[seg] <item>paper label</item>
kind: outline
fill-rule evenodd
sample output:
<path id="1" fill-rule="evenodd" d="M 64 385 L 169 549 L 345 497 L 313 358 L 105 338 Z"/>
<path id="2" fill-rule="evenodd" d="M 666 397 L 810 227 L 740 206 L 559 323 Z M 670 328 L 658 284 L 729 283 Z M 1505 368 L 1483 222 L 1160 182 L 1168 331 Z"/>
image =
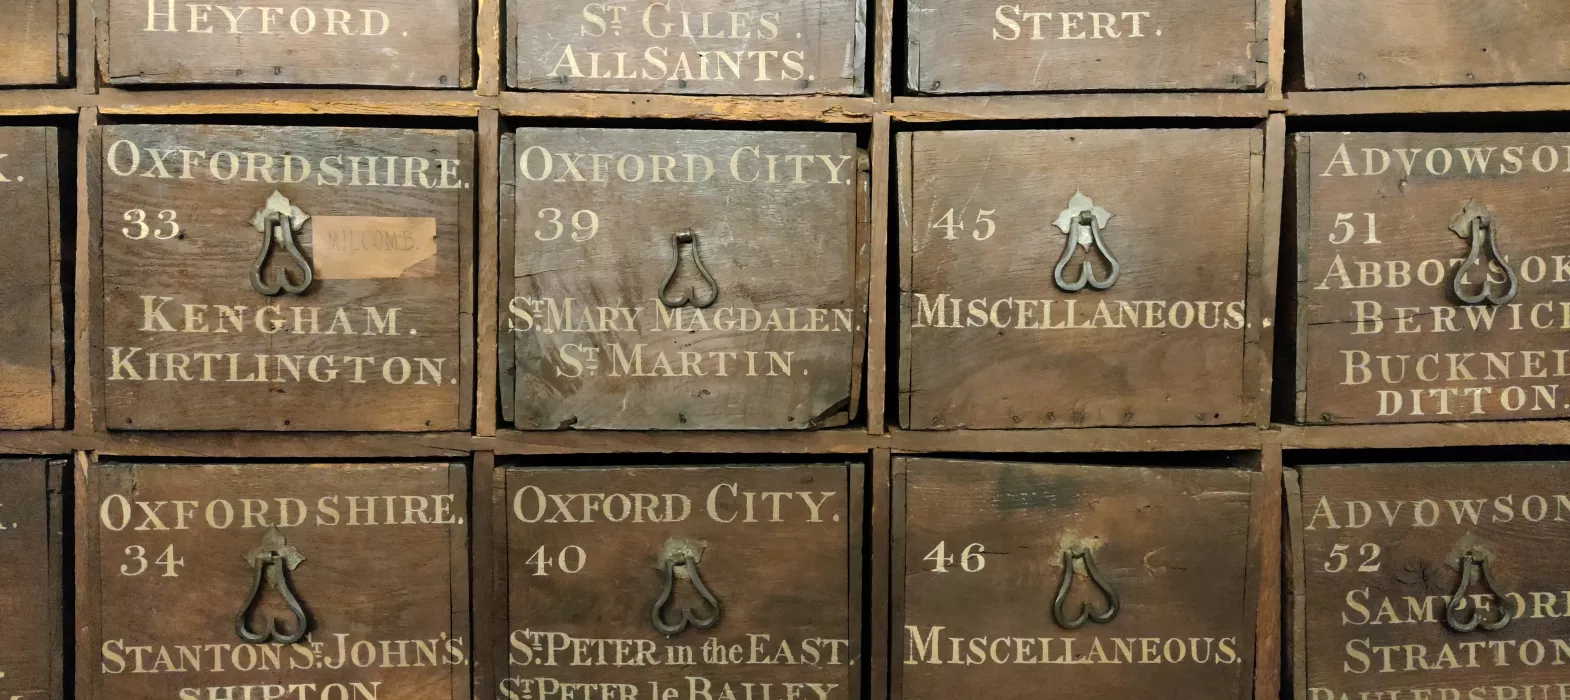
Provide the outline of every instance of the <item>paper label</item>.
<path id="1" fill-rule="evenodd" d="M 313 268 L 317 279 L 375 279 L 409 277 L 428 277 L 434 273 L 434 265 L 419 265 L 435 257 L 437 251 L 436 236 L 436 219 L 427 217 L 364 217 L 316 216 L 311 218 Z"/>

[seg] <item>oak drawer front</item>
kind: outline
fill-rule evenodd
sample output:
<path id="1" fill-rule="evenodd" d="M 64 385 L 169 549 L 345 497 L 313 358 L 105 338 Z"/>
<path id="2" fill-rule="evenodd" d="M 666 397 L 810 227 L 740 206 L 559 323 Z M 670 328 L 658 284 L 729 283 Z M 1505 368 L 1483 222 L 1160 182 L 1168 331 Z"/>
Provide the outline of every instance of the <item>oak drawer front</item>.
<path id="1" fill-rule="evenodd" d="M 844 425 L 859 398 L 866 299 L 862 209 L 865 162 L 852 134 L 822 133 L 582 129 L 519 129 L 511 141 L 515 212 L 502 245 L 501 345 L 504 416 L 521 429 L 802 429 Z"/>
<path id="2" fill-rule="evenodd" d="M 0 430 L 56 427 L 56 385 L 64 382 L 64 374 L 57 374 L 56 357 L 63 359 L 63 330 L 56 327 L 60 320 L 57 258 L 60 245 L 60 222 L 56 130 L 48 127 L 0 127 L 0 220 L 6 223 L 0 227 L 0 297 L 6 300 L 0 307 L 0 355 Z"/>
<path id="3" fill-rule="evenodd" d="M 1570 654 L 1563 641 L 1567 607 L 1564 564 L 1570 553 L 1564 534 L 1570 506 L 1570 467 L 1561 463 L 1474 463 L 1466 464 L 1341 465 L 1301 468 L 1301 515 L 1291 524 L 1302 543 L 1305 636 L 1297 638 L 1306 667 L 1307 698 L 1373 697 L 1494 698 L 1557 697 Z"/>
<path id="4" fill-rule="evenodd" d="M 93 579 L 78 586 L 90 597 L 80 624 L 91 633 L 78 666 L 93 669 L 81 698 L 204 698 L 293 695 L 386 700 L 469 697 L 469 666 L 466 479 L 463 466 L 442 464 L 308 464 L 158 465 L 110 463 L 91 467 L 89 559 L 83 571 Z"/>
<path id="5" fill-rule="evenodd" d="M 474 0 L 348 0 L 325 5 L 255 6 L 197 3 L 184 0 L 108 0 L 107 84 L 119 86 L 186 84 L 340 85 L 427 88 L 467 88 L 473 85 Z"/>
<path id="6" fill-rule="evenodd" d="M 1570 66 L 1563 58 L 1570 48 L 1570 7 L 1556 0 L 1433 0 L 1386 2 L 1362 2 L 1358 0 L 1303 0 L 1301 7 L 1303 65 L 1307 89 L 1336 89 L 1457 86 L 1570 82 Z"/>
<path id="7" fill-rule="evenodd" d="M 56 85 L 64 81 L 69 73 L 70 0 L 14 0 L 6 5 L 6 22 L 0 24 L 0 46 L 6 47 L 6 60 L 0 64 L 0 86 Z"/>
<path id="8" fill-rule="evenodd" d="M 1309 424 L 1409 422 L 1559 418 L 1570 415 L 1570 395 L 1561 384 L 1570 371 L 1562 346 L 1570 331 L 1570 267 L 1560 268 L 1570 251 L 1561 233 L 1570 222 L 1570 204 L 1546 194 L 1570 177 L 1570 134 L 1311 133 L 1296 136 L 1299 268 L 1296 321 L 1298 345 L 1297 418 Z"/>
<path id="9" fill-rule="evenodd" d="M 465 402 L 472 380 L 462 317 L 466 312 L 466 247 L 472 236 L 472 137 L 470 133 L 384 129 L 136 125 L 103 127 L 103 207 L 99 230 L 103 279 L 100 375 L 107 424 L 110 429 L 354 430 L 425 431 L 466 429 L 471 423 Z"/>
<path id="10" fill-rule="evenodd" d="M 724 95 L 863 94 L 865 83 L 868 3 L 861 0 L 805 0 L 786 4 L 757 0 L 692 0 L 682 3 L 646 0 L 627 3 L 587 5 L 563 0 L 508 0 L 509 85 L 518 89 L 584 92 L 620 92 Z"/>
<path id="11" fill-rule="evenodd" d="M 1255 130 L 990 131 L 918 132 L 900 137 L 902 344 L 900 352 L 900 423 L 908 429 L 979 429 L 1114 426 L 1217 425 L 1248 422 L 1253 395 L 1245 392 L 1244 372 L 1250 209 L 1261 183 L 1256 159 L 1263 136 Z"/>
<path id="12" fill-rule="evenodd" d="M 61 653 L 69 641 L 61 636 L 61 569 L 65 558 L 61 541 L 62 521 L 69 516 L 60 509 L 60 466 L 40 459 L 0 459 L 0 619 L 5 619 L 6 633 L 13 641 L 0 647 L 0 696 L 22 700 L 58 700 L 61 696 Z"/>
<path id="13" fill-rule="evenodd" d="M 1096 1 L 1073 7 L 1036 3 L 1001 4 L 974 0 L 906 0 L 907 86 L 913 92 L 939 94 L 1120 90 L 1259 90 L 1265 83 L 1266 4 L 1257 0 L 1182 0 L 1138 7 Z"/>
<path id="14" fill-rule="evenodd" d="M 903 700 L 954 698 L 980 687 L 998 698 L 1080 698 L 1089 693 L 1107 697 L 1252 698 L 1254 569 L 1249 563 L 1257 533 L 1250 533 L 1251 504 L 1258 475 L 1223 469 L 1102 467 L 904 458 L 903 485 L 896 475 L 896 526 L 904 533 L 896 565 L 903 592 L 893 661 Z"/>
<path id="15" fill-rule="evenodd" d="M 495 509 L 505 520 L 499 563 L 507 568 L 508 648 L 499 650 L 500 697 L 512 700 L 559 696 L 568 692 L 607 693 L 606 697 L 755 697 L 842 700 L 860 697 L 860 466 L 839 464 L 668 468 L 507 469 L 496 481 L 506 500 Z M 563 652 L 562 642 L 593 639 L 607 651 L 573 659 Z"/>

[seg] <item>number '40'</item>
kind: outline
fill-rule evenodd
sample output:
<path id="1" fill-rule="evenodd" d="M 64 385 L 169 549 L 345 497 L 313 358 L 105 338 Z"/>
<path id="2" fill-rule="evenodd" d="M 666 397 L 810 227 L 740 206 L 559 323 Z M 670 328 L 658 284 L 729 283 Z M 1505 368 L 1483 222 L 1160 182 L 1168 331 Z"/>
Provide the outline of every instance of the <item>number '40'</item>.
<path id="1" fill-rule="evenodd" d="M 957 233 L 966 227 L 958 221 L 963 218 L 963 213 L 956 217 L 955 209 L 950 208 L 931 228 L 935 230 L 945 230 L 944 240 L 957 240 Z M 995 214 L 996 210 L 983 210 L 978 211 L 974 223 L 978 228 L 970 231 L 971 237 L 979 241 L 986 240 L 993 236 L 996 230 L 995 223 L 990 217 Z"/>
<path id="2" fill-rule="evenodd" d="M 949 567 L 957 565 L 963 572 L 973 573 L 978 572 L 985 568 L 984 546 L 979 543 L 973 543 L 965 547 L 957 558 L 946 553 L 946 542 L 941 541 L 922 559 L 933 564 L 932 571 L 938 573 L 948 573 Z"/>
<path id="3" fill-rule="evenodd" d="M 573 574 L 580 572 L 587 561 L 585 552 L 580 546 L 570 545 L 563 548 L 553 557 L 547 553 L 544 546 L 538 547 L 526 561 L 525 565 L 533 565 L 535 569 L 532 576 L 549 576 L 548 569 L 554 568 L 564 573 Z"/>

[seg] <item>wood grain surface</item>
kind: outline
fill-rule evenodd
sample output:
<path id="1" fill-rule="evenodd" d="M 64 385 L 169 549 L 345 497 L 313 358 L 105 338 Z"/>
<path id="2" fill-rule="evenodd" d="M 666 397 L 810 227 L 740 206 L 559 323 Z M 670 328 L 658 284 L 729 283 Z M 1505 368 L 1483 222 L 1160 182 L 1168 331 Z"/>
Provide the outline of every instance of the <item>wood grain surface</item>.
<path id="1" fill-rule="evenodd" d="M 186 2 L 182 0 L 108 0 L 107 71 L 103 82 L 113 85 L 203 84 L 296 84 L 444 88 L 473 88 L 474 0 L 351 0 L 328 5 L 254 6 Z"/>
<path id="2" fill-rule="evenodd" d="M 56 129 L 47 127 L 0 127 L 0 222 L 0 244 L 4 250 L 0 260 L 0 330 L 0 416 L 0 429 L 23 429 L 56 427 L 57 417 L 63 425 L 64 415 L 56 416 L 55 395 L 63 389 L 65 377 L 55 362 L 55 333 L 58 323 L 60 213 Z"/>
<path id="3" fill-rule="evenodd" d="M 48 700 L 61 698 L 61 654 L 63 650 L 60 570 L 65 558 L 61 549 L 62 515 L 59 498 L 59 470 L 42 459 L 0 459 L 0 618 L 5 620 L 6 635 L 14 641 L 0 645 L 0 696 L 22 700 Z"/>
<path id="4" fill-rule="evenodd" d="M 1570 23 L 1570 5 L 1557 0 L 1324 0 L 1302 0 L 1302 62 L 1306 87 L 1311 90 L 1404 87 L 1427 87 L 1570 82 L 1570 38 L 1564 30 Z"/>
<path id="5" fill-rule="evenodd" d="M 1548 194 L 1570 177 L 1570 135 L 1545 133 L 1307 133 L 1296 135 L 1297 246 L 1300 272 L 1297 287 L 1297 419 L 1310 424 L 1542 419 L 1570 416 L 1570 395 L 1560 384 L 1570 371 L 1559 344 L 1570 335 L 1570 269 L 1559 266 L 1570 252 L 1561 233 L 1570 223 L 1570 205 Z M 1463 271 L 1472 244 L 1451 228 L 1470 202 L 1488 208 L 1497 221 L 1494 241 L 1517 278 L 1517 295 L 1506 303 L 1465 304 L 1452 288 L 1460 273 L 1463 293 L 1504 294 L 1511 286 L 1490 253 Z"/>
<path id="6" fill-rule="evenodd" d="M 1301 468 L 1301 508 L 1292 525 L 1303 546 L 1305 631 L 1297 657 L 1306 664 L 1306 700 L 1362 696 L 1456 698 L 1553 698 L 1564 685 L 1563 665 L 1570 657 L 1562 636 L 1567 606 L 1563 561 L 1570 552 L 1564 533 L 1570 512 L 1570 467 L 1563 463 L 1522 463 L 1339 465 Z M 1498 621 L 1504 595 L 1520 607 L 1517 617 L 1502 629 L 1457 632 L 1446 623 L 1446 611 L 1462 581 L 1461 560 L 1469 552 L 1489 557 L 1492 587 L 1482 582 L 1475 566 L 1461 602 L 1462 621 L 1479 612 L 1484 624 Z"/>
<path id="7" fill-rule="evenodd" d="M 1259 173 L 1253 166 L 1263 139 L 1258 130 L 1166 130 L 918 132 L 904 137 L 900 164 L 902 333 L 900 398 L 901 426 L 910 429 L 975 429 L 1236 424 L 1245 421 L 1244 405 L 1254 400 L 1259 385 L 1244 386 L 1245 299 L 1251 210 Z M 1065 247 L 1065 234 L 1053 223 L 1078 192 L 1111 213 L 1102 237 L 1121 266 L 1121 277 L 1106 291 L 1062 292 L 1052 272 Z M 1064 278 L 1077 281 L 1082 260 L 1105 277 L 1110 265 L 1093 247 L 1075 252 Z"/>
<path id="8" fill-rule="evenodd" d="M 977 0 L 906 0 L 907 88 L 915 93 L 940 94 L 1118 90 L 1261 90 L 1266 81 L 1267 0 L 1178 0 L 1137 6 L 1098 0 L 1068 5 L 1041 3 L 1002 4 Z"/>
<path id="9" fill-rule="evenodd" d="M 1114 697 L 1252 698 L 1253 608 L 1258 591 L 1249 587 L 1250 555 L 1258 534 L 1249 531 L 1256 473 L 1218 469 L 1136 468 L 1012 463 L 905 457 L 906 480 L 894 497 L 903 500 L 903 547 L 896 545 L 895 584 L 904 590 L 893 654 L 904 700 L 955 698 L 984 684 L 990 696 L 1007 699 L 1084 697 L 1087 691 Z M 1064 576 L 1064 551 L 1087 546 L 1104 581 L 1119 596 L 1119 613 L 1109 621 L 1069 630 L 1055 622 L 1054 601 Z M 1063 610 L 1072 618 L 1087 604 L 1096 612 L 1106 611 L 1109 602 L 1077 562 Z"/>
<path id="10" fill-rule="evenodd" d="M 714 95 L 862 94 L 866 92 L 867 0 L 802 0 L 788 4 L 759 0 L 689 0 L 677 3 L 649 0 L 626 3 L 582 3 L 565 0 L 508 0 L 509 85 L 517 89 L 586 92 L 633 92 Z"/>
<path id="11" fill-rule="evenodd" d="M 99 646 L 86 648 L 78 666 L 89 669 L 90 687 L 78 687 L 78 698 L 259 696 L 303 693 L 306 697 L 404 700 L 469 697 L 467 486 L 462 464 L 103 464 L 90 467 L 92 528 L 79 536 L 92 541 L 94 553 L 78 590 L 90 590 L 101 604 L 89 607 L 80 623 L 102 637 Z M 309 636 L 298 643 L 245 643 L 237 634 L 238 620 L 251 598 L 256 573 L 245 557 L 272 533 L 303 557 L 285 579 L 309 616 Z M 251 629 L 266 630 L 270 618 L 286 633 L 298 628 L 280 590 L 265 579 L 246 620 Z"/>
<path id="12" fill-rule="evenodd" d="M 462 289 L 460 250 L 472 244 L 473 136 L 468 132 L 333 128 L 116 125 L 103 128 L 102 292 L 103 364 L 93 369 L 105 392 L 106 422 L 111 429 L 218 430 L 380 430 L 422 432 L 467 429 L 471 424 L 471 339 L 462 334 L 461 317 L 471 312 Z M 393 231 L 391 239 L 370 233 L 323 239 L 361 273 L 318 279 L 300 295 L 262 296 L 249 282 L 263 239 L 252 220 L 276 191 L 309 216 L 299 239 L 312 260 L 327 253 L 314 235 L 334 216 Z M 434 247 L 408 267 L 384 267 L 382 241 L 401 247 L 434 225 Z M 272 252 L 262 278 L 285 272 L 298 281 L 302 272 L 281 249 Z"/>
<path id="13" fill-rule="evenodd" d="M 0 62 L 0 86 L 19 86 L 24 85 L 51 86 L 63 82 L 69 74 L 70 18 L 70 0 L 2 0 L 0 6 L 4 19 L 0 24 L 0 47 L 4 47 L 4 60 Z"/>
<path id="14" fill-rule="evenodd" d="M 854 367 L 861 361 L 866 301 L 857 277 L 869 251 L 857 243 L 860 154 L 854 135 L 828 132 L 518 129 L 513 146 L 516 218 L 502 229 L 515 237 L 501 287 L 514 292 L 502 305 L 499 333 L 514 335 L 516 374 L 514 422 L 520 429 L 802 429 L 844 425 L 859 385 Z M 666 301 L 690 295 L 694 305 L 667 307 Z M 694 250 L 713 280 L 711 287 L 694 262 Z M 697 245 L 674 242 L 685 231 L 692 231 Z"/>

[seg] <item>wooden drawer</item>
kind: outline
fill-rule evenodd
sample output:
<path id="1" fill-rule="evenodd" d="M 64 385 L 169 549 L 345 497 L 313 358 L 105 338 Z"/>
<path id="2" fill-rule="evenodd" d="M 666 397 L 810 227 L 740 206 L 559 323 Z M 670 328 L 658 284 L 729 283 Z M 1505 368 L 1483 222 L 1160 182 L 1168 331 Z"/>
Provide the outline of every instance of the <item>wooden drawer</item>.
<path id="1" fill-rule="evenodd" d="M 0 62 L 0 86 L 55 85 L 64 82 L 70 74 L 70 0 L 11 0 L 5 4 L 6 22 L 0 22 L 0 46 L 5 47 L 5 61 Z"/>
<path id="2" fill-rule="evenodd" d="M 987 695 L 1005 700 L 1101 697 L 1224 698 L 1251 699 L 1259 532 L 1251 533 L 1252 504 L 1261 501 L 1258 474 L 1224 469 L 1102 467 L 902 458 L 895 468 L 895 646 L 892 660 L 896 700 L 949 700 L 985 687 Z"/>
<path id="3" fill-rule="evenodd" d="M 1405 0 L 1394 2 L 1367 2 L 1363 0 L 1301 0 L 1302 44 L 1305 85 L 1309 89 L 1335 89 L 1454 86 L 1570 82 L 1570 65 L 1564 58 L 1570 50 L 1570 5 L 1558 0 Z"/>
<path id="4" fill-rule="evenodd" d="M 578 697 L 851 700 L 862 697 L 860 641 L 862 469 L 859 465 L 827 464 L 674 468 L 498 469 L 494 488 L 498 569 L 505 567 L 506 643 L 496 645 L 500 699 L 513 700 Z"/>
<path id="5" fill-rule="evenodd" d="M 434 88 L 471 88 L 474 82 L 474 0 L 349 0 L 321 5 L 254 6 L 199 3 L 185 0 L 99 0 L 108 2 L 107 56 L 101 58 L 104 83 L 119 86 L 174 84 L 299 84 Z"/>
<path id="6" fill-rule="evenodd" d="M 1266 363 L 1244 299 L 1251 288 L 1273 283 L 1250 275 L 1263 248 L 1261 132 L 1250 129 L 1186 130 L 966 131 L 908 133 L 898 136 L 901 230 L 899 257 L 902 297 L 899 420 L 905 429 L 970 429 L 1209 425 L 1254 422 L 1262 400 L 1257 379 Z"/>
<path id="7" fill-rule="evenodd" d="M 1326 466 L 1301 468 L 1301 506 L 1290 493 L 1299 612 L 1293 657 L 1298 662 L 1298 700 L 1366 697 L 1500 700 L 1551 699 L 1569 691 L 1563 669 L 1570 655 L 1563 639 L 1567 606 L 1564 566 L 1570 547 L 1564 533 L 1570 505 L 1570 467 L 1563 463 L 1495 463 Z"/>
<path id="8" fill-rule="evenodd" d="M 62 634 L 61 568 L 65 558 L 62 541 L 63 521 L 70 516 L 61 508 L 61 463 L 37 459 L 0 459 L 0 619 L 5 620 L 6 634 L 12 641 L 0 646 L 0 697 L 16 700 L 60 700 L 64 648 L 70 643 Z"/>
<path id="9" fill-rule="evenodd" d="M 1178 0 L 1137 7 L 1104 2 L 1081 3 L 1077 6 L 1036 3 L 1003 4 L 973 0 L 906 0 L 907 88 L 915 93 L 942 94 L 1118 90 L 1260 90 L 1266 78 L 1268 0 Z"/>
<path id="10" fill-rule="evenodd" d="M 95 365 L 106 425 L 112 429 L 441 431 L 468 429 L 472 412 L 471 313 L 473 134 L 462 132 L 343 128 L 120 125 L 102 127 L 103 208 L 98 232 L 103 283 Z"/>
<path id="11" fill-rule="evenodd" d="M 78 623 L 85 634 L 78 649 L 78 698 L 304 698 L 373 700 L 465 700 L 470 697 L 466 474 L 462 464 L 144 464 L 106 463 L 90 466 L 83 499 L 88 510 L 81 540 Z"/>
<path id="12" fill-rule="evenodd" d="M 627 92 L 725 95 L 860 94 L 865 92 L 867 5 L 866 0 L 803 0 L 786 4 L 761 0 L 688 0 L 679 4 L 663 0 L 587 4 L 565 0 L 508 0 L 508 85 L 517 89 L 586 92 Z"/>
<path id="13" fill-rule="evenodd" d="M 801 429 L 843 425 L 858 414 L 867 296 L 867 162 L 853 134 L 772 132 L 525 128 L 504 141 L 502 268 L 500 340 L 503 417 L 521 429 Z"/>
<path id="14" fill-rule="evenodd" d="M 1570 221 L 1570 204 L 1546 194 L 1570 179 L 1570 134 L 1312 133 L 1295 136 L 1298 269 L 1296 419 L 1311 424 L 1527 419 L 1570 417 L 1570 391 L 1561 385 L 1570 370 L 1562 345 L 1570 335 L 1570 245 L 1561 234 Z"/>
<path id="15" fill-rule="evenodd" d="M 60 274 L 61 239 L 57 131 L 49 127 L 0 127 L 0 222 L 0 244 L 5 252 L 0 258 L 0 322 L 0 408 L 0 429 L 64 428 L 64 336 Z"/>

